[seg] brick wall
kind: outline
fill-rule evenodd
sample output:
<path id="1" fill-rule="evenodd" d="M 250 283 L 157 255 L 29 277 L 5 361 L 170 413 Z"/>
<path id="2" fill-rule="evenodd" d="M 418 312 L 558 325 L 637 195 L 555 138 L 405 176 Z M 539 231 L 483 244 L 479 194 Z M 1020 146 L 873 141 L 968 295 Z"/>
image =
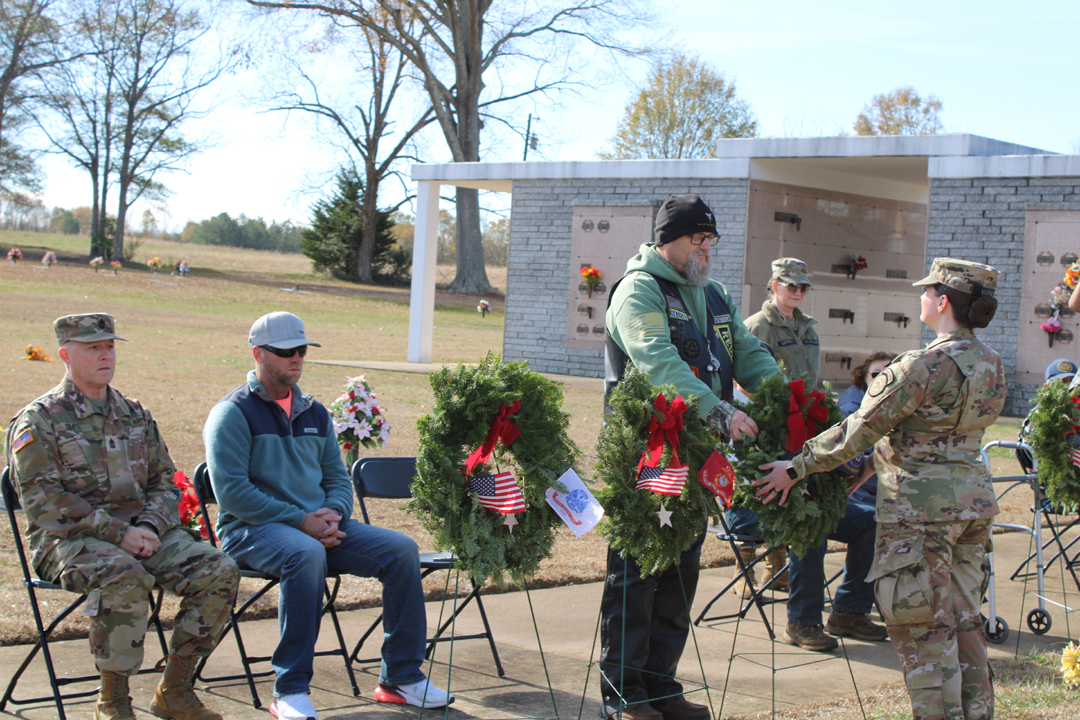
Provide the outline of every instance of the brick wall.
<path id="1" fill-rule="evenodd" d="M 603 351 L 567 349 L 566 332 L 569 297 L 567 290 L 574 206 L 658 206 L 669 194 L 697 192 L 715 213 L 720 240 L 712 258 L 712 276 L 727 286 L 737 304 L 740 300 L 744 255 L 748 180 L 742 179 L 664 179 L 642 180 L 608 180 L 515 181 L 511 209 L 511 228 L 503 354 L 506 361 L 528 360 L 533 370 L 589 377 L 603 377 Z"/>
<path id="2" fill-rule="evenodd" d="M 979 336 L 1002 356 L 1010 376 L 1010 391 L 1004 414 L 1019 417 L 1026 415 L 1038 386 L 1014 382 L 1017 363 L 1026 210 L 1074 209 L 1080 201 L 1080 177 L 931 179 L 927 243 L 927 270 L 935 257 L 948 256 L 989 264 L 1004 272 L 996 293 L 999 305 L 995 319 L 988 328 L 979 331 Z M 932 340 L 932 332 L 924 327 L 923 341 Z"/>

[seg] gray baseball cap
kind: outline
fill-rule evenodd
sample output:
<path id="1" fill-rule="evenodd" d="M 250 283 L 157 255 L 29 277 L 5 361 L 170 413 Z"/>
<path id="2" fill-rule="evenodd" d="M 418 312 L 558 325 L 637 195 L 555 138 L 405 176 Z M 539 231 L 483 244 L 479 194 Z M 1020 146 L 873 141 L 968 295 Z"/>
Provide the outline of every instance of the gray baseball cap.
<path id="1" fill-rule="evenodd" d="M 273 312 L 259 318 L 252 326 L 249 335 L 249 346 L 253 348 L 260 346 L 269 346 L 281 349 L 289 349 L 307 345 L 321 347 L 321 344 L 308 340 L 305 335 L 304 325 L 300 318 L 293 314 L 285 312 Z"/>

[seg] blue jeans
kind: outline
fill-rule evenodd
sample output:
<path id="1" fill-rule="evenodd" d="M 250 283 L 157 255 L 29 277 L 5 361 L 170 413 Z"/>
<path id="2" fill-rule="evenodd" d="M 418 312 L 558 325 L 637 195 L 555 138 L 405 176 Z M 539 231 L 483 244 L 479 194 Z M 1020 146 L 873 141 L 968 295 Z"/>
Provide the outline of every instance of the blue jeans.
<path id="1" fill-rule="evenodd" d="M 872 611 L 874 599 L 874 585 L 865 580 L 873 562 L 875 545 L 875 530 L 874 507 L 849 500 L 836 532 L 829 534 L 828 539 L 846 543 L 847 549 L 843 580 L 832 599 L 833 610 L 866 614 Z M 790 591 L 787 611 L 789 621 L 805 625 L 821 625 L 824 606 L 824 592 L 826 580 L 824 567 L 825 543 L 801 557 L 790 554 Z"/>
<path id="2" fill-rule="evenodd" d="M 279 593 L 279 641 L 271 659 L 277 675 L 274 692 L 277 697 L 308 692 L 313 672 L 313 658 L 320 625 L 327 571 L 379 579 L 383 586 L 383 618 L 384 636 L 380 681 L 394 685 L 414 683 L 425 679 L 421 670 L 427 631 L 426 614 L 420 576 L 418 547 L 412 539 L 398 532 L 368 525 L 349 519 L 341 523 L 340 528 L 346 535 L 338 546 L 329 549 L 299 529 L 280 523 L 241 527 L 232 531 L 222 540 L 222 548 L 242 565 L 280 578 Z"/>
<path id="3" fill-rule="evenodd" d="M 833 608 L 840 611 L 867 614 L 873 609 L 874 585 L 865 581 L 873 561 L 875 533 L 874 507 L 848 499 L 845 515 L 841 518 L 837 530 L 829 535 L 828 539 L 847 543 L 844 578 L 833 599 Z M 810 551 L 802 559 L 790 553 L 789 598 L 787 612 L 789 621 L 805 625 L 822 625 L 825 583 L 824 557 L 827 543 L 823 543 L 821 547 Z M 757 514 L 748 508 L 732 507 L 725 516 L 731 534 L 758 536 Z"/>

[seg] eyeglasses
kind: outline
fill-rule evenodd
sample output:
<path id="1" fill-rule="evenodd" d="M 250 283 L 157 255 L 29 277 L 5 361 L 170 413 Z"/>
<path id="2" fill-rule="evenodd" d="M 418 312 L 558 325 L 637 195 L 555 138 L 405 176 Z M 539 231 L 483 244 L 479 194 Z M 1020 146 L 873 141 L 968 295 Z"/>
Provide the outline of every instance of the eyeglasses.
<path id="1" fill-rule="evenodd" d="M 693 245 L 701 245 L 704 241 L 708 240 L 711 246 L 717 243 L 719 236 L 715 234 L 698 233 L 700 234 L 693 234 L 690 236 L 690 240 Z"/>
<path id="2" fill-rule="evenodd" d="M 809 292 L 811 286 L 808 284 L 782 283 L 791 293 L 799 292 L 805 293 Z"/>
<path id="3" fill-rule="evenodd" d="M 298 347 L 287 349 L 280 349 L 268 345 L 258 346 L 264 350 L 278 357 L 287 359 L 292 357 L 297 354 L 303 359 L 306 355 L 308 346 L 304 345 Z"/>

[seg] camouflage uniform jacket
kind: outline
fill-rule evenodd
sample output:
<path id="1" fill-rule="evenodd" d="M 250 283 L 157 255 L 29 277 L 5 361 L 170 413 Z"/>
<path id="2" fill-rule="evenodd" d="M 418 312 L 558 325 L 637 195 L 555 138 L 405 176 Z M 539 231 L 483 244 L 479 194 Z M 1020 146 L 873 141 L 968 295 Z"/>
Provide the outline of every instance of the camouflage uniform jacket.
<path id="1" fill-rule="evenodd" d="M 810 388 L 816 388 L 820 373 L 820 345 L 818 336 L 813 327 L 818 322 L 797 308 L 793 312 L 796 328 L 794 332 L 770 297 L 763 302 L 761 310 L 746 319 L 746 327 L 751 333 L 771 347 L 778 363 L 782 360 L 786 377 L 791 381 L 805 374 L 809 376 Z"/>
<path id="2" fill-rule="evenodd" d="M 51 567 L 63 567 L 84 548 L 80 537 L 88 536 L 119 545 L 128 526 L 143 523 L 151 524 L 160 537 L 179 524 L 176 488 L 173 482 L 175 468 L 151 414 L 136 400 L 129 399 L 110 386 L 107 390 L 107 414 L 100 414 L 67 377 L 61 384 L 25 407 L 10 424 L 5 448 L 29 523 L 28 530 L 33 565 L 37 570 L 47 558 Z"/>
<path id="3" fill-rule="evenodd" d="M 985 429 L 996 421 L 1007 396 L 1007 378 L 999 355 L 976 338 L 970 330 L 960 329 L 937 338 L 924 349 L 899 355 L 871 384 L 860 408 L 839 424 L 808 441 L 792 463 L 799 477 L 839 466 L 874 444 L 879 477 L 876 522 L 944 522 L 985 518 L 996 516 L 999 511 L 988 470 L 981 461 L 980 448 Z"/>

